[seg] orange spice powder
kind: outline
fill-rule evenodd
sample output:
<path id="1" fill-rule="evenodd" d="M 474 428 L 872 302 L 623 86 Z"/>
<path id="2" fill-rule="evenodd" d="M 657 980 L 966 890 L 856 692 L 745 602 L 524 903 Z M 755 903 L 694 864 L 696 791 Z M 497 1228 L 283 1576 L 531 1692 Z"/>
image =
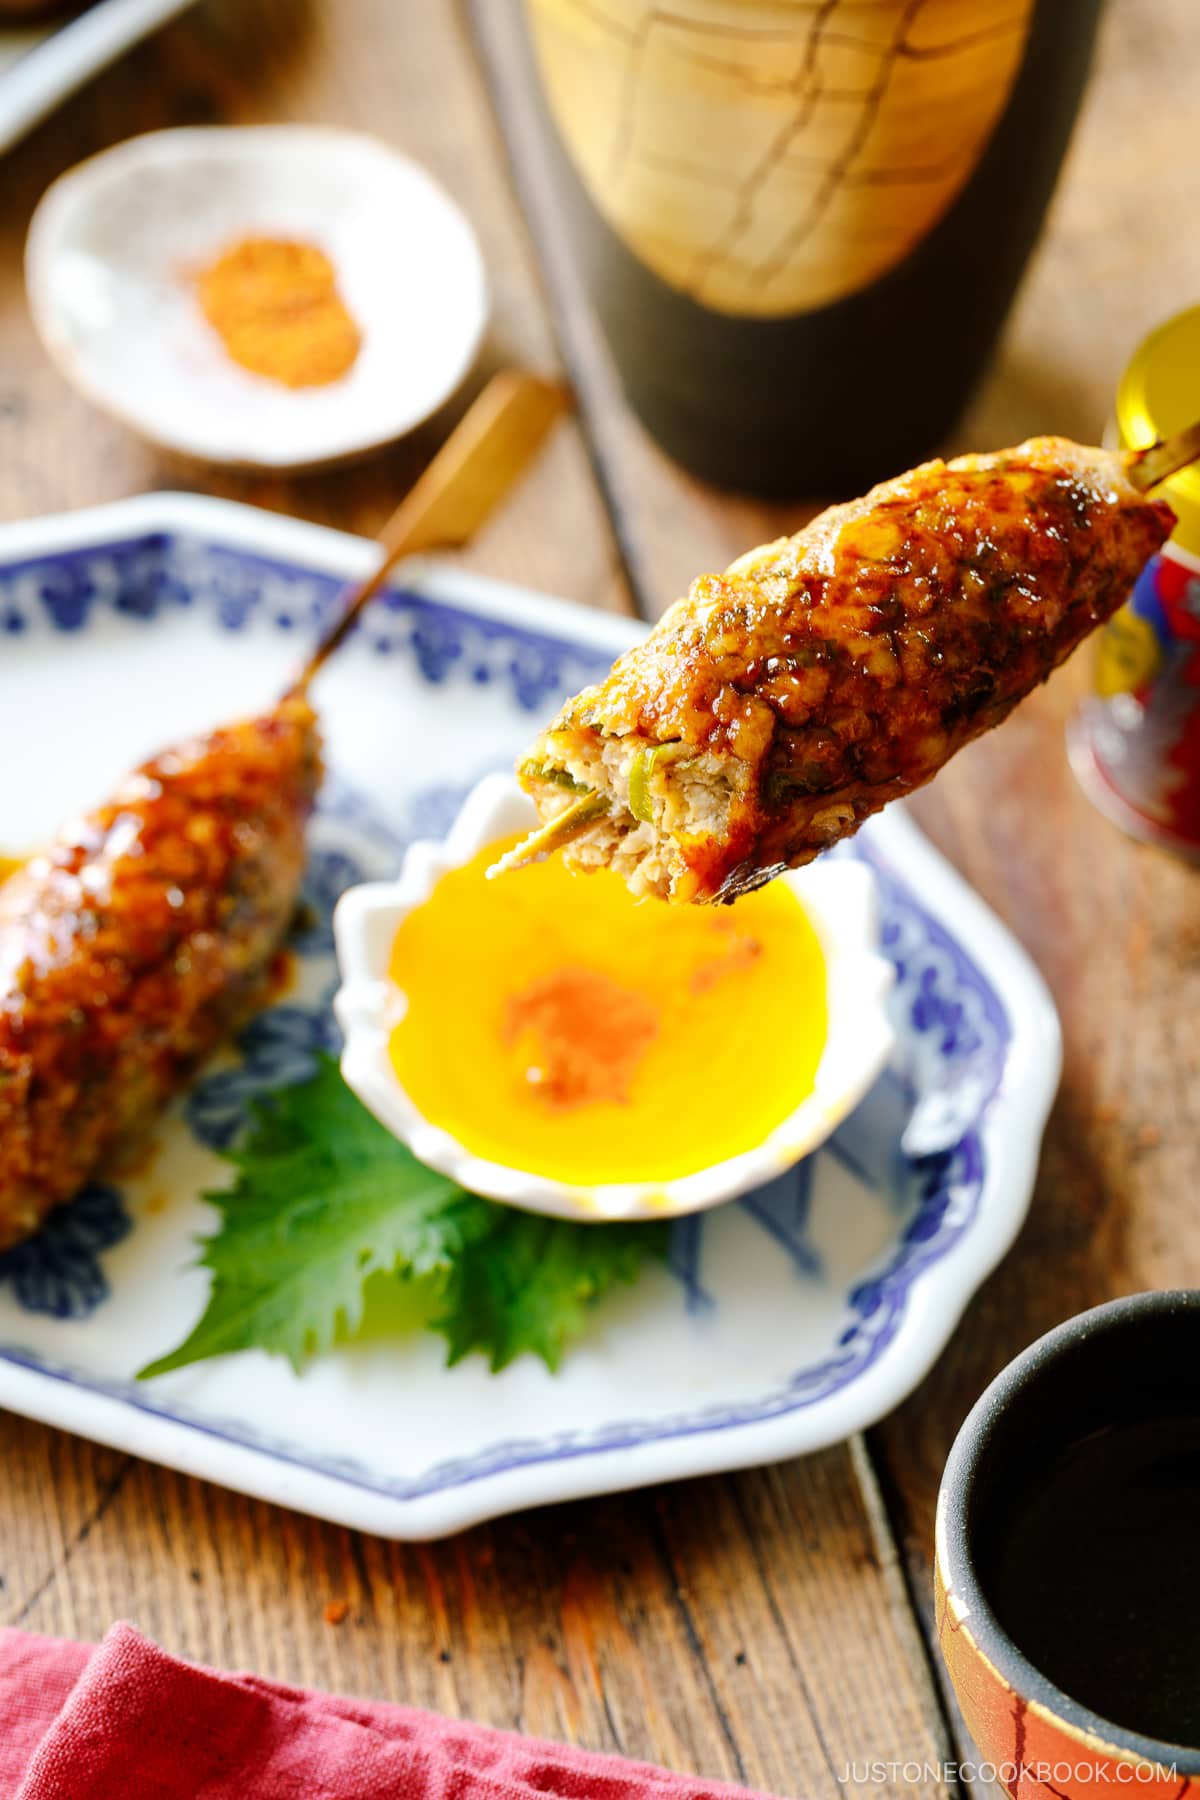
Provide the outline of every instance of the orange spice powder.
<path id="1" fill-rule="evenodd" d="M 568 967 L 546 975 L 509 1001 L 505 1035 L 510 1045 L 531 1038 L 534 1058 L 524 1076 L 552 1107 L 565 1109 L 596 1102 L 624 1103 L 641 1059 L 659 1031 L 658 1011 L 646 997 L 626 989 L 596 970 Z"/>
<path id="2" fill-rule="evenodd" d="M 227 250 L 197 277 L 198 300 L 205 317 L 220 336 L 229 357 L 247 371 L 294 389 L 327 385 L 344 377 L 356 361 L 362 342 L 361 331 L 339 295 L 335 267 L 321 249 L 301 241 L 248 237 Z"/>

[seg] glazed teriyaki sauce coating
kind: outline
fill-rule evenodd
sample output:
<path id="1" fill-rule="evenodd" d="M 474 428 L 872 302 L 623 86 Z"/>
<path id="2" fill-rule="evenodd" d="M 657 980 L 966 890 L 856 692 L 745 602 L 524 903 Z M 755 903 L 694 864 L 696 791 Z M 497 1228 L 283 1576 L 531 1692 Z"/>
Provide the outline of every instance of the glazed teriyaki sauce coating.
<path id="1" fill-rule="evenodd" d="M 1172 511 L 1133 488 L 1118 455 L 1047 437 L 1006 452 L 926 464 L 849 504 L 830 508 L 803 531 L 741 558 L 724 575 L 700 577 L 642 644 L 620 659 L 605 682 L 570 700 L 521 768 L 544 819 L 553 819 L 573 798 L 566 782 L 610 798 L 611 811 L 565 851 L 583 869 L 612 862 L 636 890 L 687 902 L 729 898 L 813 857 L 894 797 L 922 785 L 966 742 L 993 726 L 1126 599 L 1136 575 L 1172 529 Z M 635 760 L 664 745 L 634 802 Z"/>
<path id="2" fill-rule="evenodd" d="M 54 1205 L 71 1197 L 110 1155 L 135 1137 L 206 1055 L 263 1000 L 273 958 L 294 914 L 304 865 L 304 834 L 322 772 L 316 717 L 305 700 L 291 699 L 272 712 L 164 753 L 138 770 L 109 803 L 66 829 L 50 848 L 0 887 L 0 1248 L 29 1235 Z"/>

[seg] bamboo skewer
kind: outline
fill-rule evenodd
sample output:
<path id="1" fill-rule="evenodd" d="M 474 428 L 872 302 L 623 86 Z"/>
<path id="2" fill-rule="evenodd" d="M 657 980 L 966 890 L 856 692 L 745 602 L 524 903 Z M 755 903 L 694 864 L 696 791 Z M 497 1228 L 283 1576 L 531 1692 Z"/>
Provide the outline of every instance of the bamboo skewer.
<path id="1" fill-rule="evenodd" d="M 1143 449 L 1130 453 L 1127 462 L 1127 472 L 1130 482 L 1141 491 L 1147 491 L 1194 462 L 1200 459 L 1200 420 L 1188 427 Z"/>
<path id="2" fill-rule="evenodd" d="M 610 810 L 607 800 L 600 794 L 590 792 L 581 796 L 553 819 L 534 830 L 486 870 L 488 880 L 524 867 L 560 851 L 591 829 Z"/>
<path id="3" fill-rule="evenodd" d="M 493 377 L 377 535 L 383 557 L 369 577 L 345 593 L 334 622 L 287 690 L 287 698 L 303 696 L 319 671 L 352 631 L 366 605 L 378 592 L 401 558 L 422 550 L 461 546 L 475 534 L 528 464 L 570 401 L 566 388 L 526 373 L 504 371 Z"/>

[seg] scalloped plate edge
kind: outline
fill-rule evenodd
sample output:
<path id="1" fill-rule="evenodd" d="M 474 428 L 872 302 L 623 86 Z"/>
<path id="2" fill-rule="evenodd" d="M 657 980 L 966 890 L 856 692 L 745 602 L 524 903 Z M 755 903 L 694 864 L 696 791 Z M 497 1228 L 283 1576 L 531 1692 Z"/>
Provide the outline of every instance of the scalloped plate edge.
<path id="1" fill-rule="evenodd" d="M 884 863 L 900 869 L 927 907 L 968 947 L 1002 997 L 1012 1034 L 1001 1088 L 982 1122 L 987 1172 L 975 1223 L 933 1268 L 916 1275 L 896 1336 L 882 1356 L 829 1406 L 807 1410 L 801 1405 L 769 1420 L 697 1430 L 626 1450 L 621 1456 L 593 1449 L 492 1474 L 412 1500 L 395 1499 L 223 1437 L 219 1430 L 172 1419 L 152 1403 L 116 1398 L 12 1354 L 0 1357 L 0 1402 L 12 1410 L 260 1498 L 379 1535 L 417 1539 L 436 1537 L 524 1507 L 777 1461 L 826 1447 L 872 1425 L 909 1395 L 939 1357 L 975 1291 L 1011 1246 L 1028 1211 L 1044 1127 L 1061 1073 L 1061 1030 L 1050 993 L 1028 954 L 901 809 L 895 805 L 871 824 L 871 842 Z M 0 563 L 157 532 L 206 534 L 228 546 L 304 564 L 350 580 L 371 568 L 374 546 L 357 536 L 205 496 L 163 492 L 0 528 Z M 646 630 L 634 622 L 422 559 L 404 565 L 405 583 L 449 605 L 618 654 Z"/>

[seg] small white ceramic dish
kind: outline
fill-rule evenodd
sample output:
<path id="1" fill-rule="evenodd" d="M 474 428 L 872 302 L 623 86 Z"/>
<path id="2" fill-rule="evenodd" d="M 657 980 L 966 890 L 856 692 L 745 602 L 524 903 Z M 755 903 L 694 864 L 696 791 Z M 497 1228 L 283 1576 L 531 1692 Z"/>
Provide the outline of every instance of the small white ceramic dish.
<path id="1" fill-rule="evenodd" d="M 485 271 L 475 233 L 459 208 L 422 169 L 380 141 L 350 132 L 309 126 L 175 129 L 136 137 L 75 167 L 51 186 L 35 211 L 26 247 L 26 279 L 32 315 L 46 349 L 65 375 L 93 401 L 163 448 L 212 462 L 268 469 L 311 467 L 355 456 L 388 443 L 418 425 L 452 394 L 473 363 L 488 312 Z M 325 386 L 293 390 L 235 365 L 196 302 L 194 276 L 224 250 L 251 235 L 295 239 L 318 245 L 334 263 L 342 297 L 363 333 L 362 351 L 344 379 Z"/>
<path id="2" fill-rule="evenodd" d="M 143 37 L 186 9 L 194 0 L 98 0 L 75 17 L 13 21 L 0 26 L 0 153 L 15 143 L 58 104 Z"/>
<path id="3" fill-rule="evenodd" d="M 862 1100 L 888 1061 L 896 1039 L 885 1005 L 894 981 L 894 967 L 878 953 L 878 913 L 874 872 L 863 862 L 826 860 L 781 878 L 794 890 L 819 937 L 826 967 L 828 1032 L 811 1093 L 752 1150 L 676 1179 L 581 1187 L 481 1158 L 422 1113 L 396 1076 L 388 1048 L 392 1031 L 403 1015 L 406 997 L 389 975 L 390 950 L 402 919 L 428 899 L 441 875 L 468 862 L 498 839 L 532 829 L 538 821 L 533 805 L 512 776 L 488 775 L 471 792 L 443 842 L 418 841 L 408 848 L 398 880 L 358 885 L 341 896 L 332 925 L 343 984 L 334 998 L 334 1012 L 344 1037 L 341 1070 L 351 1089 L 418 1158 L 469 1190 L 532 1211 L 586 1221 L 678 1217 L 712 1207 L 780 1176 L 824 1142 Z"/>

